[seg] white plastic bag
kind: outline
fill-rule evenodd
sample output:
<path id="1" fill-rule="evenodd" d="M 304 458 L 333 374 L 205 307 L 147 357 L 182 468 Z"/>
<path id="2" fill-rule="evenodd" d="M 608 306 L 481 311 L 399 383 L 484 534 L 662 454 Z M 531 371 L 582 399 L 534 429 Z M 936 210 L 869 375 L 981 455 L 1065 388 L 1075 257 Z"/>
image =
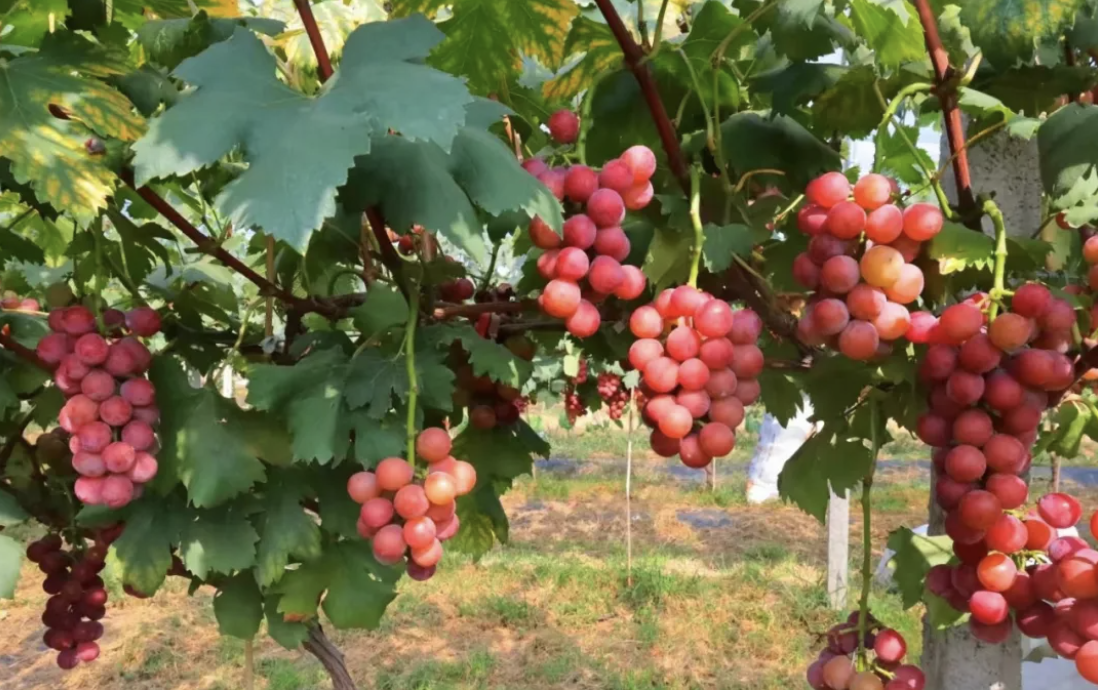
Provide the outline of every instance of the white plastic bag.
<path id="1" fill-rule="evenodd" d="M 808 397 L 804 396 L 797 413 L 784 428 L 771 414 L 765 414 L 759 432 L 759 441 L 749 465 L 746 494 L 748 503 L 757 504 L 779 497 L 778 478 L 785 464 L 804 443 L 813 431 L 815 425 L 809 421 L 814 411 Z"/>

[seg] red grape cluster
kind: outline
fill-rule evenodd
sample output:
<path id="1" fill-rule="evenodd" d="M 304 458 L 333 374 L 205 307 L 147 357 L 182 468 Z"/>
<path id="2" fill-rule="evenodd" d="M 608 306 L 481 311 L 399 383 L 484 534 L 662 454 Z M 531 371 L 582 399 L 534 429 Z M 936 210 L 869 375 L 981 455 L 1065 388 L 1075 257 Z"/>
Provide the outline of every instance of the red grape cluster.
<path id="1" fill-rule="evenodd" d="M 472 491 L 476 483 L 476 472 L 472 465 L 451 456 L 452 440 L 443 428 L 431 427 L 420 433 L 415 442 L 416 453 L 428 462 L 428 473 L 422 481 L 416 481 L 413 466 L 403 459 L 394 457 L 383 459 L 373 471 L 358 472 L 349 479 L 347 488 L 351 498 L 362 506 L 357 526 L 360 537 L 371 539 L 374 556 L 383 564 L 392 565 L 407 560 L 407 572 L 413 579 L 421 581 L 432 577 L 443 554 L 442 543 L 453 537 L 459 529 L 460 521 L 456 513 L 456 498 Z"/>
<path id="2" fill-rule="evenodd" d="M 679 456 L 685 465 L 695 468 L 706 467 L 713 458 L 727 455 L 735 446 L 735 430 L 744 420 L 744 406 L 755 403 L 761 391 L 757 379 L 764 366 L 763 355 L 756 342 L 762 330 L 762 320 L 751 310 L 733 311 L 727 303 L 688 285 L 662 291 L 652 304 L 639 307 L 630 316 L 630 330 L 638 338 L 629 349 L 629 364 L 642 374 L 642 389 L 648 400 L 643 409 L 642 418 L 653 430 L 650 439 L 652 450 L 662 457 Z"/>
<path id="3" fill-rule="evenodd" d="M 589 373 L 588 364 L 585 359 L 580 359 L 577 369 L 577 373 L 573 376 L 568 377 L 563 396 L 566 415 L 570 424 L 574 424 L 580 418 L 587 414 L 588 410 L 587 406 L 578 392 L 576 387 L 587 382 Z"/>
<path id="4" fill-rule="evenodd" d="M 46 577 L 43 583 L 43 590 L 50 595 L 41 619 L 47 630 L 42 640 L 46 646 L 58 652 L 57 663 L 60 668 L 70 670 L 82 662 L 91 662 L 98 658 L 100 651 L 97 641 L 105 631 L 99 621 L 105 616 L 108 594 L 99 573 L 103 570 L 109 544 L 120 534 L 121 526 L 102 531 L 91 546 L 83 549 L 83 554 L 64 550 L 61 537 L 57 534 L 50 534 L 30 544 L 26 551 L 28 560 L 37 564 Z"/>
<path id="5" fill-rule="evenodd" d="M 917 666 L 902 663 L 907 651 L 906 641 L 899 632 L 881 625 L 872 615 L 868 614 L 864 644 L 867 659 L 860 665 L 857 659 L 860 614 L 855 610 L 844 623 L 834 626 L 827 634 L 827 645 L 807 670 L 808 685 L 815 690 L 923 690 L 926 682 L 925 675 Z"/>
<path id="6" fill-rule="evenodd" d="M 1023 520 L 1006 513 L 987 531 L 986 543 L 968 546 L 959 566 L 937 565 L 928 573 L 926 583 L 928 590 L 972 614 L 970 625 L 978 639 L 997 644 L 1007 638 L 1014 623 L 1023 634 L 1033 638 L 1047 638 L 1050 647 L 1061 656 L 1075 661 L 1079 675 L 1098 685 L 1098 553 L 1081 538 L 1074 536 L 1058 537 L 1057 530 L 1075 527 L 1082 515 L 1082 508 L 1074 497 L 1062 492 L 1043 496 Z M 1098 538 L 1098 516 L 1097 512 L 1090 519 L 1090 532 Z"/>
<path id="7" fill-rule="evenodd" d="M 40 304 L 36 299 L 30 298 L 22 298 L 13 291 L 8 290 L 4 292 L 0 300 L 0 310 L 9 311 L 38 312 L 40 309 Z"/>
<path id="8" fill-rule="evenodd" d="M 1048 288 L 1031 282 L 1015 290 L 1010 311 L 999 314 L 989 325 L 979 304 L 987 302 L 984 295 L 948 307 L 925 334 L 930 344 L 920 362 L 920 378 L 929 386 L 928 411 L 917 420 L 917 436 L 935 448 L 933 456 L 938 478 L 934 489 L 937 502 L 946 511 L 945 530 L 953 541 L 957 564 L 931 570 L 927 587 L 959 610 L 973 613 L 970 624 L 977 638 L 991 642 L 1005 639 L 1011 628 L 1007 604 L 1011 602 L 1020 613 L 1030 607 L 1028 576 L 1017 581 L 1017 590 L 1011 592 L 1019 565 L 1025 563 L 1020 552 L 1047 547 L 1033 536 L 1051 530 L 1043 515 L 1020 519 L 1016 514 L 1026 503 L 1029 489 L 1021 476 L 1028 470 L 1039 423 L 1051 395 L 1070 387 L 1074 381 L 1074 362 L 1051 344 L 1069 338 L 1076 314 L 1068 303 L 1052 297 Z"/>
<path id="9" fill-rule="evenodd" d="M 37 354 L 46 364 L 57 365 L 53 380 L 68 400 L 59 413 L 59 426 L 70 434 L 73 467 L 81 475 L 75 482 L 74 493 L 86 505 L 105 505 L 113 509 L 121 508 L 140 495 L 143 485 L 152 480 L 157 472 L 155 426 L 159 419 L 159 411 L 155 403 L 155 388 L 145 375 L 151 363 L 151 353 L 138 338 L 151 337 L 160 331 L 160 315 L 150 307 L 138 307 L 127 313 L 112 309 L 102 312 L 101 319 L 104 335 L 97 332 L 98 319 L 88 308 L 78 305 L 50 311 L 48 321 L 52 332 L 41 339 L 37 346 Z"/>
<path id="10" fill-rule="evenodd" d="M 500 425 L 510 425 L 518 421 L 525 407 L 525 402 L 519 389 L 505 383 L 493 381 L 490 377 L 476 375 L 469 361 L 469 354 L 462 347 L 460 341 L 455 341 L 451 347 L 450 364 L 456 375 L 456 386 L 452 397 L 455 409 L 467 408 L 470 422 L 475 428 L 487 430 Z M 512 336 L 504 342 L 515 356 L 531 361 L 536 353 L 536 345 L 522 336 Z M 482 328 L 486 317 L 491 318 L 497 315 L 481 314 L 477 321 L 477 332 L 487 339 L 490 335 L 486 327 Z"/>
<path id="11" fill-rule="evenodd" d="M 653 199 L 653 187 L 650 180 L 656 169 L 656 157 L 646 146 L 634 146 L 625 151 L 621 157 L 607 162 L 599 172 L 582 164 L 565 168 L 549 168 L 541 159 L 530 159 L 522 163 L 526 170 L 543 182 L 558 199 L 566 204 L 566 219 L 561 238 L 538 217 L 529 225 L 529 235 L 534 245 L 545 251 L 537 258 L 537 268 L 541 276 L 549 281 L 539 297 L 539 304 L 544 312 L 552 317 L 564 319 L 567 330 L 578 338 L 593 336 L 601 324 L 601 317 L 595 305 L 612 295 L 624 300 L 634 300 L 642 294 L 646 286 L 646 279 L 639 267 L 623 263 L 630 253 L 630 241 L 621 226 L 627 210 L 642 210 Z"/>
<path id="12" fill-rule="evenodd" d="M 854 360 L 868 360 L 888 351 L 888 343 L 906 335 L 914 320 L 906 307 L 920 297 L 924 286 L 923 272 L 911 262 L 917 257 L 921 243 L 936 236 L 943 226 L 943 215 L 937 207 L 920 202 L 902 210 L 891 200 L 898 191 L 890 179 L 878 174 L 865 175 L 852 187 L 843 174 L 831 171 L 810 182 L 805 192 L 810 203 L 798 212 L 797 224 L 801 231 L 811 236 L 807 251 L 797 256 L 792 267 L 795 280 L 816 292 L 798 326 L 801 339 L 812 344 L 829 344 Z"/>
<path id="13" fill-rule="evenodd" d="M 630 399 L 629 391 L 622 386 L 621 376 L 607 372 L 599 375 L 597 379 L 597 389 L 600 396 L 607 405 L 610 418 L 616 420 L 621 419 Z"/>

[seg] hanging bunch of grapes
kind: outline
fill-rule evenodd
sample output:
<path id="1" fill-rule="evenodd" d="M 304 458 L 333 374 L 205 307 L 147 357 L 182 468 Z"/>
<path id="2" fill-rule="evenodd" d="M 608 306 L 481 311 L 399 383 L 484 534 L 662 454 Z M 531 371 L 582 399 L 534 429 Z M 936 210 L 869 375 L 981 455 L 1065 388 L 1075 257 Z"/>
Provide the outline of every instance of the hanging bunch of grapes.
<path id="1" fill-rule="evenodd" d="M 450 539 L 458 532 L 460 521 L 456 513 L 456 498 L 467 494 L 475 488 L 476 472 L 472 464 L 451 457 L 452 440 L 443 428 L 432 427 L 421 432 L 415 441 L 415 453 L 429 464 L 426 475 L 418 480 L 412 464 L 401 458 L 384 458 L 374 470 L 356 473 L 349 479 L 347 489 L 351 498 L 362 506 L 357 526 L 361 537 L 372 540 L 373 553 L 380 562 L 391 565 L 406 561 L 408 574 L 415 580 L 426 580 L 433 576 L 443 553 L 442 543 Z"/>
<path id="2" fill-rule="evenodd" d="M 583 165 L 549 168 L 540 158 L 524 161 L 524 168 L 539 179 L 564 204 L 566 217 L 562 238 L 537 217 L 528 227 L 532 244 L 545 251 L 537 259 L 538 272 L 548 283 L 539 297 L 539 305 L 547 315 L 564 320 L 569 333 L 581 338 L 592 336 L 601 325 L 601 317 L 595 305 L 612 296 L 625 300 L 637 299 L 645 289 L 646 279 L 639 267 L 624 263 L 631 252 L 630 241 L 621 226 L 627 211 L 640 211 L 653 199 L 652 177 L 656 169 L 656 155 L 646 146 L 633 146 L 598 170 Z M 550 121 L 550 132 L 559 143 L 574 143 L 579 127 L 578 117 L 570 111 L 559 111 Z"/>
<path id="3" fill-rule="evenodd" d="M 815 291 L 797 329 L 803 342 L 832 346 L 851 359 L 867 360 L 890 351 L 890 343 L 906 335 L 914 322 L 907 306 L 919 299 L 924 287 L 924 273 L 913 263 L 923 243 L 940 233 L 944 219 L 940 209 L 927 203 L 916 203 L 903 210 L 896 202 L 898 190 L 890 179 L 878 174 L 865 175 L 853 187 L 842 173 L 829 172 L 810 182 L 805 193 L 809 203 L 798 212 L 797 227 L 811 238 L 806 252 L 795 257 L 792 274 L 804 287 Z"/>
<path id="4" fill-rule="evenodd" d="M 827 645 L 820 651 L 816 661 L 809 666 L 806 673 L 808 685 L 815 690 L 923 690 L 926 682 L 925 675 L 917 666 L 904 662 L 908 646 L 902 634 L 884 626 L 868 613 L 863 637 L 860 641 L 863 629 L 860 623 L 860 612 L 856 611 L 843 623 L 830 628 L 826 636 Z"/>
<path id="5" fill-rule="evenodd" d="M 733 311 L 727 303 L 688 285 L 662 291 L 652 304 L 639 307 L 630 316 L 630 330 L 639 339 L 631 345 L 628 358 L 631 366 L 641 373 L 642 391 L 647 400 L 642 415 L 644 422 L 653 429 L 650 440 L 654 452 L 668 458 L 678 455 L 687 467 L 704 468 L 716 457 L 726 456 L 735 446 L 735 429 L 743 422 L 746 406 L 758 400 L 760 389 L 757 379 L 764 366 L 763 354 L 756 344 L 762 330 L 762 320 L 751 310 Z"/>
<path id="6" fill-rule="evenodd" d="M 59 426 L 69 434 L 73 466 L 80 475 L 75 484 L 74 493 L 85 504 L 121 508 L 140 495 L 144 485 L 155 477 L 157 472 L 155 426 L 159 420 L 155 388 L 145 375 L 151 363 L 151 354 L 140 338 L 151 337 L 160 331 L 160 314 L 148 307 L 138 307 L 127 313 L 112 309 L 106 310 L 98 317 L 85 307 L 78 305 L 51 311 L 47 320 L 52 332 L 38 341 L 37 354 L 46 364 L 55 365 L 54 382 L 67 399 L 58 416 Z"/>

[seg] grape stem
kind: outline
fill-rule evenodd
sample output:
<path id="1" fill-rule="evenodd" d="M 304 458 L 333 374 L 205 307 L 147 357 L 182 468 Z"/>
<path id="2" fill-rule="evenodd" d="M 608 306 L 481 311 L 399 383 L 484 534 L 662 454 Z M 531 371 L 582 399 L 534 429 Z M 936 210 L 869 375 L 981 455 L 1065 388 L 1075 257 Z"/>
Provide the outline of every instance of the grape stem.
<path id="1" fill-rule="evenodd" d="M 890 123 L 894 125 L 897 132 L 907 147 L 912 153 L 917 164 L 933 187 L 944 215 L 952 220 L 954 215 L 945 194 L 940 185 L 935 182 L 936 171 L 931 171 L 924 161 L 925 154 L 919 149 L 904 129 L 902 122 L 898 123 L 894 121 L 895 113 L 901 103 L 908 97 L 918 92 L 929 89 L 930 85 L 918 83 L 910 85 L 901 90 L 893 99 L 891 103 L 887 102 L 880 88 L 879 82 L 875 81 L 873 87 L 879 103 L 884 110 L 884 115 L 881 122 L 878 126 L 878 140 L 882 135 L 886 126 Z M 879 156 L 884 146 L 878 141 L 875 154 L 874 169 L 879 169 Z"/>
<path id="2" fill-rule="evenodd" d="M 1007 256 L 1007 235 L 1004 218 L 997 204 L 992 199 L 988 199 L 983 202 L 983 212 L 990 217 L 994 226 L 996 239 L 993 287 L 992 295 L 1001 295 L 1005 288 L 1005 267 Z M 999 299 L 993 299 L 990 304 L 988 317 L 989 321 L 994 320 L 998 313 L 999 307 Z"/>
<path id="3" fill-rule="evenodd" d="M 406 368 L 409 384 L 408 410 L 406 422 L 407 444 L 407 457 L 409 464 L 415 469 L 416 408 L 419 389 L 415 364 L 415 333 L 419 315 L 419 284 L 411 280 L 410 293 L 408 301 L 409 306 L 404 345 Z"/>
<path id="4" fill-rule="evenodd" d="M 690 198 L 690 217 L 694 232 L 694 242 L 691 265 L 688 284 L 692 287 L 697 287 L 697 282 L 700 269 L 704 239 L 704 228 L 702 224 L 700 213 L 700 171 L 698 166 L 692 166 L 690 172 L 691 191 Z"/>
<path id="5" fill-rule="evenodd" d="M 875 471 L 881 444 L 878 427 L 879 421 L 879 402 L 872 398 L 869 402 L 871 444 L 872 448 L 872 463 L 868 472 L 862 482 L 861 504 L 863 516 L 863 536 L 862 583 L 859 611 L 859 628 L 858 651 L 859 663 L 863 670 L 868 666 L 865 642 L 868 625 L 869 601 L 872 573 L 872 546 L 871 517 L 872 511 L 871 494 Z"/>

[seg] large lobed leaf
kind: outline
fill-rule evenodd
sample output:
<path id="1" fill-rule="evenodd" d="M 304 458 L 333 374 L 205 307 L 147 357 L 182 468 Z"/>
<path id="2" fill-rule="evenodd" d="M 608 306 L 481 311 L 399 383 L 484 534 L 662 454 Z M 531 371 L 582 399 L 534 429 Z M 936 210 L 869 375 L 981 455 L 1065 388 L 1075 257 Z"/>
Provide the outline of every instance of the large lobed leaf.
<path id="1" fill-rule="evenodd" d="M 260 586 L 265 588 L 281 579 L 292 558 L 302 561 L 314 560 L 321 555 L 321 535 L 319 527 L 315 521 L 304 509 L 301 504 L 307 495 L 308 488 L 296 473 L 286 472 L 273 477 L 268 483 L 261 504 L 263 510 L 256 513 L 254 519 L 260 539 L 256 552 L 255 578 Z"/>
<path id="2" fill-rule="evenodd" d="M 368 543 L 360 540 L 335 543 L 326 547 L 321 557 L 287 573 L 274 589 L 282 595 L 277 610 L 284 614 L 313 615 L 322 598 L 324 612 L 337 628 L 376 628 L 387 606 L 396 597 L 395 584 L 401 573 L 397 569 L 383 566 L 374 559 Z"/>
<path id="3" fill-rule="evenodd" d="M 79 36 L 59 31 L 44 38 L 39 52 L 25 54 L 10 60 L 0 60 L 0 157 L 11 160 L 11 171 L 17 183 L 30 185 L 39 201 L 65 210 L 85 226 L 103 208 L 117 178 L 104 162 L 104 157 L 90 156 L 83 146 L 92 132 L 130 142 L 142 134 L 144 124 L 124 95 L 97 79 L 125 73 L 128 69 L 125 59 Z M 72 120 L 58 119 L 48 110 L 52 104 L 71 113 Z"/>
<path id="4" fill-rule="evenodd" d="M 582 58 L 553 78 L 542 85 L 544 97 L 564 101 L 570 100 L 591 86 L 604 74 L 609 72 L 622 63 L 622 52 L 608 25 L 581 15 L 574 20 L 564 45 L 564 55 L 568 57 L 583 52 Z"/>
<path id="5" fill-rule="evenodd" d="M 250 167 L 218 195 L 218 207 L 239 226 L 256 226 L 302 252 L 310 236 L 325 218 L 335 215 L 336 189 L 345 182 L 356 157 L 370 152 L 373 137 L 393 129 L 409 141 L 429 140 L 448 151 L 473 99 L 459 79 L 419 64 L 443 35 L 422 16 L 399 21 L 361 25 L 347 41 L 339 71 L 314 99 L 293 90 L 277 79 L 275 59 L 256 35 L 241 27 L 227 40 L 182 63 L 173 74 L 195 87 L 164 114 L 151 122 L 149 133 L 134 145 L 137 182 L 187 173 L 212 164 L 235 149 L 242 149 Z"/>
<path id="6" fill-rule="evenodd" d="M 246 434 L 247 430 L 232 423 L 239 411 L 234 412 L 235 404 L 222 398 L 207 388 L 192 388 L 180 364 L 174 360 L 162 357 L 155 360 L 150 373 L 158 391 L 158 402 L 162 415 L 159 431 L 163 446 L 157 457 L 162 465 L 158 485 L 163 486 L 177 477 L 187 487 L 189 500 L 197 507 L 214 506 L 248 490 L 265 479 L 265 467 L 251 450 L 252 445 Z"/>
<path id="7" fill-rule="evenodd" d="M 767 117 L 754 111 L 734 114 L 722 123 L 722 143 L 726 159 L 737 177 L 751 171 L 765 168 L 781 170 L 787 175 L 774 181 L 800 189 L 818 174 L 841 168 L 841 156 L 796 121 L 786 116 Z M 764 175 L 758 177 L 770 180 L 775 179 Z"/>
<path id="8" fill-rule="evenodd" d="M 284 23 L 275 19 L 259 18 L 212 18 L 205 12 L 200 12 L 193 17 L 150 21 L 141 26 L 136 33 L 138 41 L 145 50 L 150 60 L 173 70 L 187 58 L 194 57 L 214 44 L 230 39 L 238 27 L 244 27 L 274 37 L 284 30 Z"/>
<path id="9" fill-rule="evenodd" d="M 1039 158 L 1042 182 L 1046 193 L 1052 197 L 1054 208 L 1066 208 L 1093 200 L 1098 192 L 1098 107 L 1084 104 L 1069 104 L 1051 115 L 1038 129 L 1038 140 Z"/>
<path id="10" fill-rule="evenodd" d="M 439 24 L 447 39 L 432 54 L 431 63 L 446 71 L 468 77 L 470 85 L 478 94 L 485 95 L 497 91 L 521 70 L 521 59 L 524 55 L 534 57 L 551 69 L 557 69 L 565 56 L 566 38 L 573 20 L 579 13 L 579 6 L 573 0 L 425 0 L 394 0 L 391 4 L 392 16 L 399 17 L 421 13 L 433 15 L 445 7 L 450 10 L 450 16 Z"/>

